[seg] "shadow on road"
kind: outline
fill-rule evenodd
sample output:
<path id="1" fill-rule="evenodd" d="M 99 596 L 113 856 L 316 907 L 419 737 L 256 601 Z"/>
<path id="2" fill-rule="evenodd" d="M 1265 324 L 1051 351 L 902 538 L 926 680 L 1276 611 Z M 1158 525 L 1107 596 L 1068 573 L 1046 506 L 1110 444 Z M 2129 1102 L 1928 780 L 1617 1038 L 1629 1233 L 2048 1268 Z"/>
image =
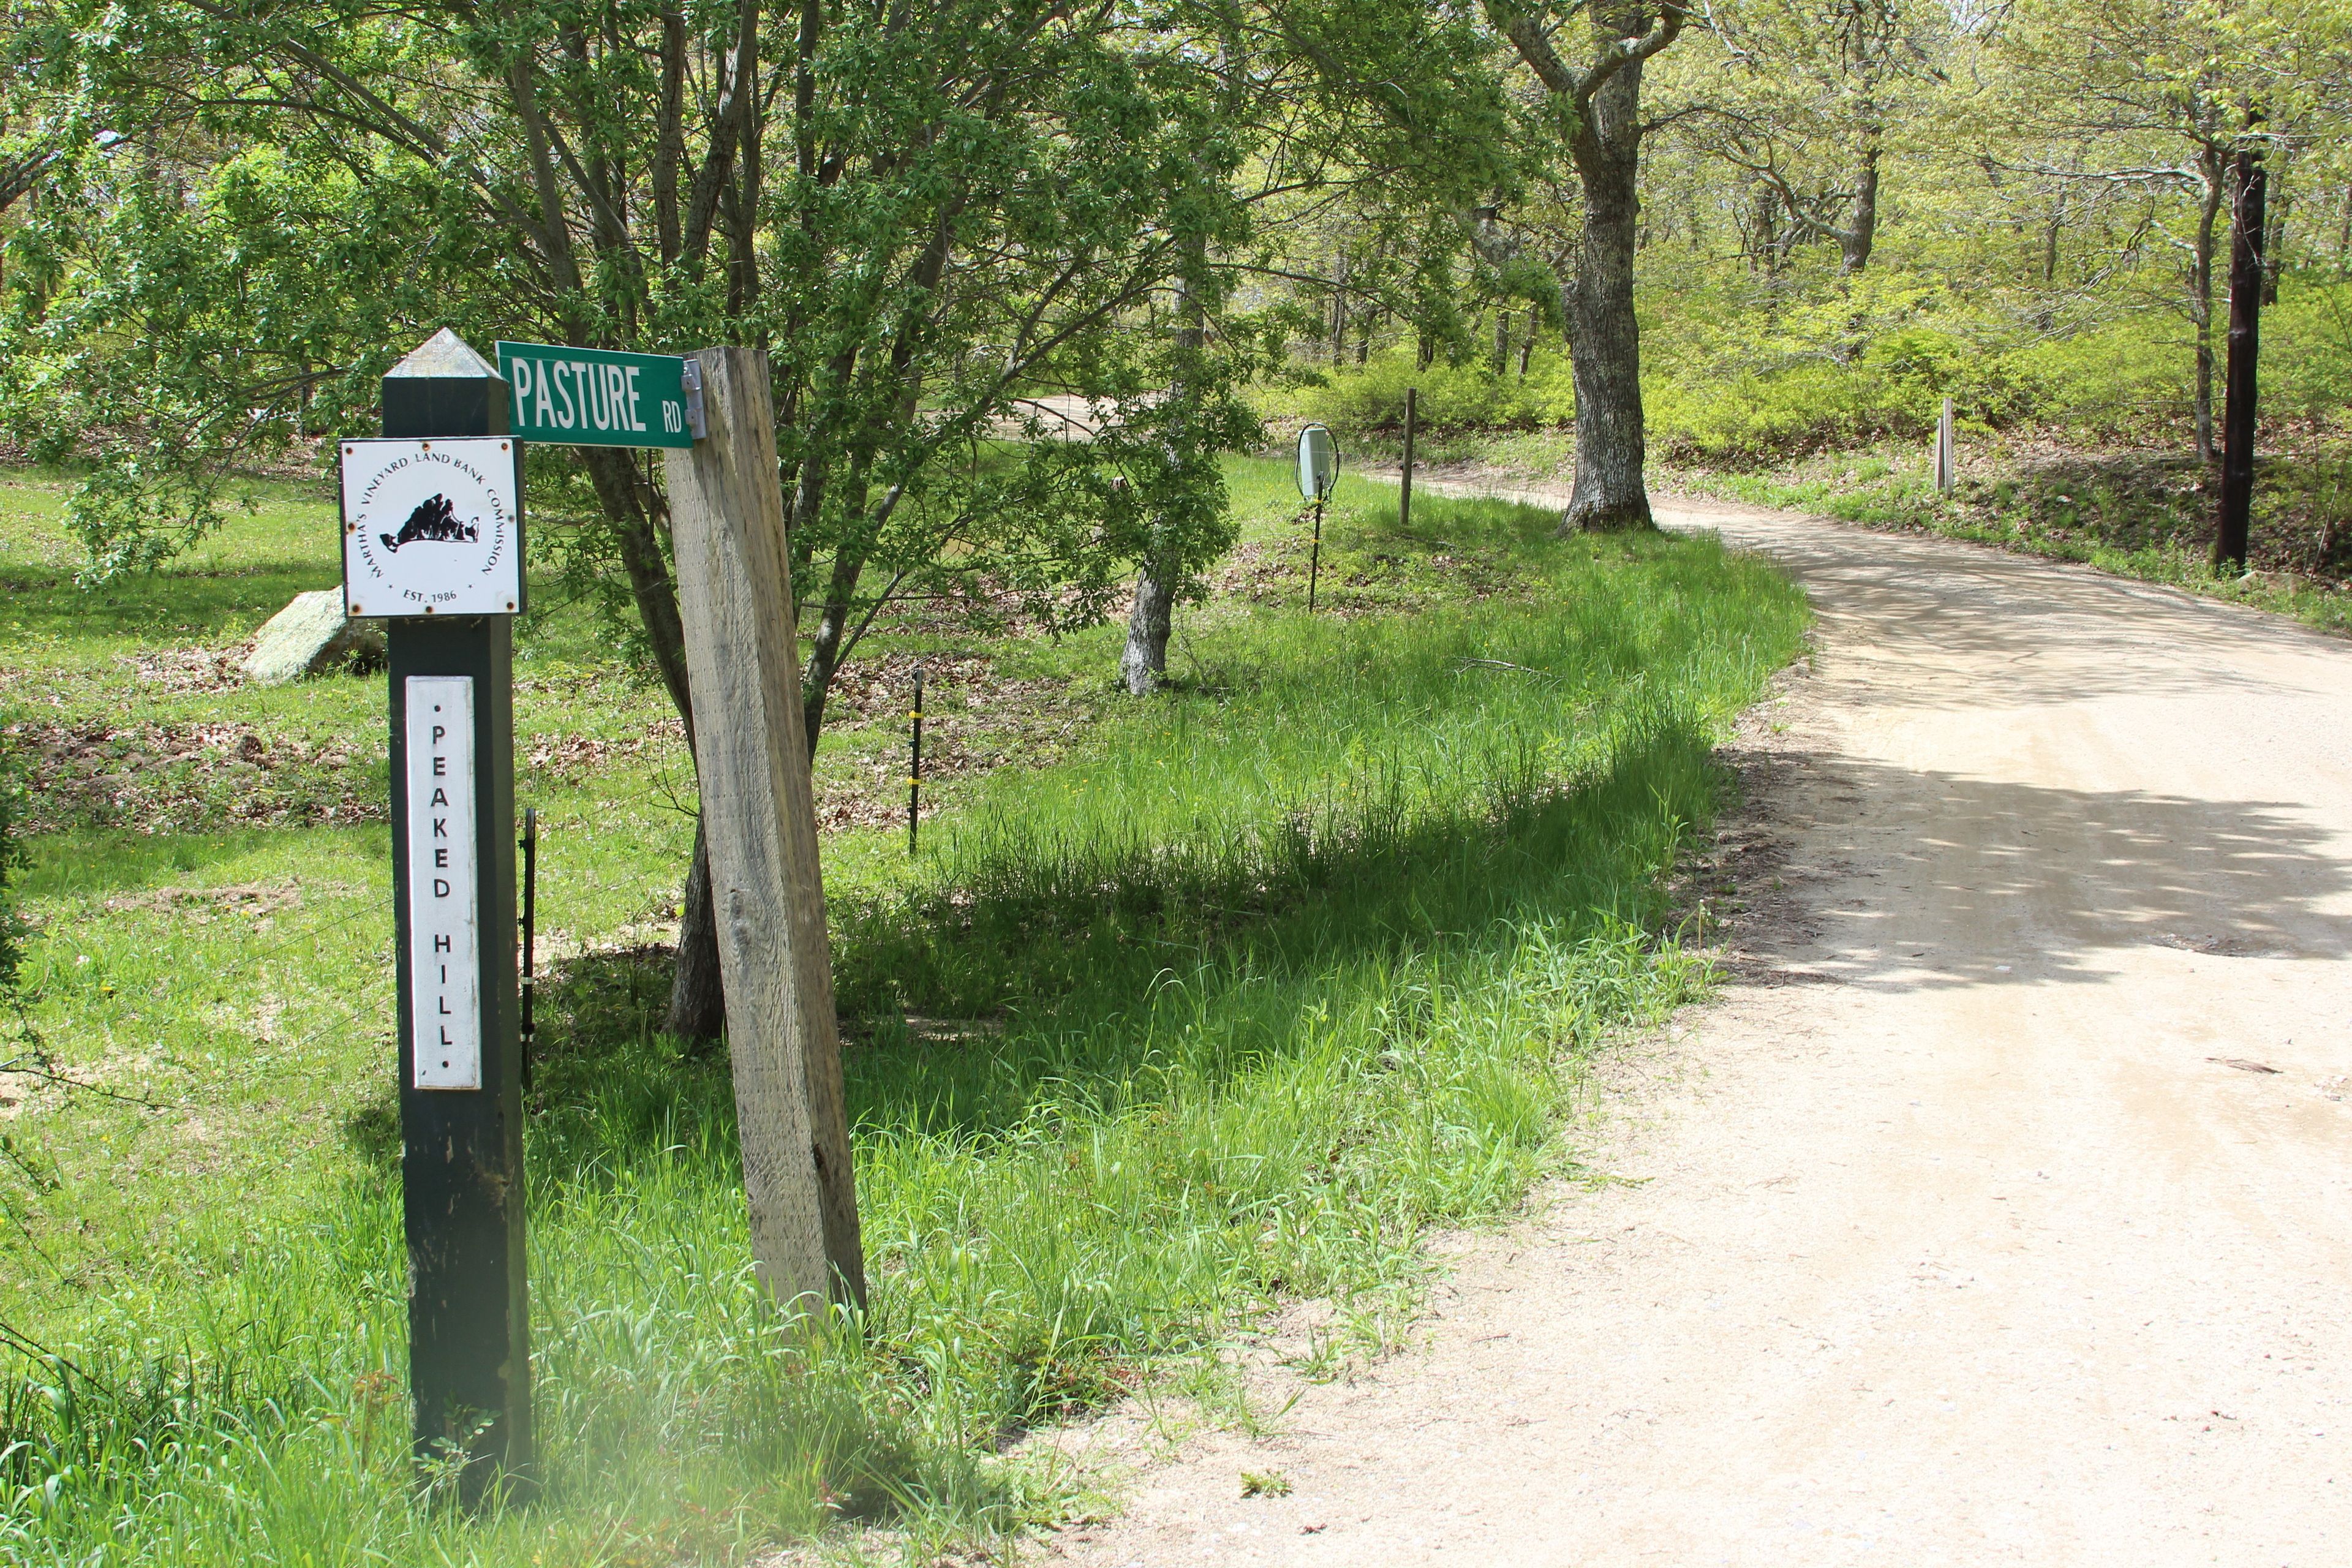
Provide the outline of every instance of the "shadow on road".
<path id="1" fill-rule="evenodd" d="M 2346 644 L 2285 621 L 2190 598 L 2161 587 L 1955 542 L 1873 532 L 1818 519 L 1685 510 L 1671 520 L 1678 531 L 1716 531 L 1733 548 L 1762 551 L 1803 585 L 1821 610 L 1826 644 L 1842 651 L 1822 672 L 1836 689 L 1845 658 L 1869 662 L 1867 690 L 1832 689 L 1832 699 L 1864 709 L 2008 710 L 2077 704 L 2103 697 L 2278 695 L 2286 674 L 2280 656 L 2342 657 Z M 2324 691 L 2321 671 L 2312 670 L 2309 689 Z"/>
<path id="2" fill-rule="evenodd" d="M 1791 836 L 1790 858 L 1779 868 L 1787 896 L 1765 900 L 1742 937 L 1742 973 L 1765 982 L 1834 982 L 1883 989 L 1944 988 L 1996 982 L 2102 980 L 2110 972 L 2101 954 L 2153 944 L 2226 957 L 2341 958 L 2352 952 L 2352 925 L 2339 910 L 2352 887 L 2352 869 L 2303 808 L 2284 801 L 2192 799 L 2143 791 L 2080 791 L 1917 771 L 1814 752 L 1788 752 L 1759 763 L 1750 784 L 1770 793 L 1774 825 Z"/>

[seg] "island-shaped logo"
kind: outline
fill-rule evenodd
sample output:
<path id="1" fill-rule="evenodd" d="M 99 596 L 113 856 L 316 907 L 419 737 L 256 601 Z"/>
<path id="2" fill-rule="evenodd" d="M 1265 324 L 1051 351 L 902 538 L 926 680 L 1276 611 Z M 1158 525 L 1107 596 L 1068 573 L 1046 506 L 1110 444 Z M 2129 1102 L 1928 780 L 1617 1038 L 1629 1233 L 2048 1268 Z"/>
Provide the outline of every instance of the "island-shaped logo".
<path id="1" fill-rule="evenodd" d="M 437 493 L 416 506 L 396 534 L 384 533 L 378 536 L 387 550 L 396 552 L 403 545 L 422 542 L 474 542 L 478 541 L 478 526 L 456 521 L 454 502 Z"/>

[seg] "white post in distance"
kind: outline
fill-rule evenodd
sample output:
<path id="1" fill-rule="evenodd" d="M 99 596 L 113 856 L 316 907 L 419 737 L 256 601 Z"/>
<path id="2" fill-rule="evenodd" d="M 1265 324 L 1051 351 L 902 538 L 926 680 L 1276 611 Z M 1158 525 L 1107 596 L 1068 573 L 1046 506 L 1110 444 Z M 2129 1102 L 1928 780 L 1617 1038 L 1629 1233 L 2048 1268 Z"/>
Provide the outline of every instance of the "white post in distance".
<path id="1" fill-rule="evenodd" d="M 1957 457 L 1953 399 L 1948 396 L 1943 399 L 1934 450 L 1934 482 L 1938 493 L 1948 493 L 1955 488 L 1957 477 Z"/>

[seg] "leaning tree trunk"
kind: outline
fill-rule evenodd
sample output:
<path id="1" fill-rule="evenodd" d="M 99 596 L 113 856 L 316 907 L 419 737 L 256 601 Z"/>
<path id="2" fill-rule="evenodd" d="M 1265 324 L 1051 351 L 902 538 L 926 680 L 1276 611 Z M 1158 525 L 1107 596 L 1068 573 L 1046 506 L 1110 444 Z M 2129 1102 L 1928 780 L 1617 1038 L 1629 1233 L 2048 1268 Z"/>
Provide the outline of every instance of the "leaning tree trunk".
<path id="1" fill-rule="evenodd" d="M 607 517 L 614 524 L 625 571 L 658 671 L 683 725 L 689 756 L 693 747 L 693 710 L 676 590 L 655 521 L 659 499 L 624 450 L 599 447 L 585 454 L 583 459 Z M 717 1040 L 723 1027 L 724 1013 L 715 922 L 711 910 L 707 858 L 698 826 L 680 907 L 680 935 L 665 1031 L 698 1046 Z"/>
<path id="2" fill-rule="evenodd" d="M 1633 289 L 1638 217 L 1639 95 L 1642 63 L 1636 60 L 1615 71 L 1596 91 L 1572 146 L 1586 207 L 1575 272 L 1564 291 L 1576 403 L 1576 458 L 1572 491 L 1561 529 L 1612 530 L 1653 525 L 1644 481 L 1645 445 Z"/>
<path id="3" fill-rule="evenodd" d="M 695 1046 L 707 1045 L 719 1038 L 725 1022 L 725 1004 L 707 849 L 702 827 L 698 822 L 688 874 L 680 902 L 680 926 L 671 994 L 662 1030 Z"/>

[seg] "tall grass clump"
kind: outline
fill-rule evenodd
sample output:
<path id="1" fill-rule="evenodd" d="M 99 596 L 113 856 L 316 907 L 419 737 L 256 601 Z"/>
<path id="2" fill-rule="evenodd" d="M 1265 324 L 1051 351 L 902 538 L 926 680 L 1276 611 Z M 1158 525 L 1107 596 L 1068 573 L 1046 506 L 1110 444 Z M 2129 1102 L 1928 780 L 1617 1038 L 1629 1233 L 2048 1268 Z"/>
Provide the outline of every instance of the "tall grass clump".
<path id="1" fill-rule="evenodd" d="M 0 1386 L 0 1561 L 80 1565 L 661 1563 L 739 1561 L 846 1517 L 888 1519 L 914 1555 L 1048 1515 L 1067 1484 L 1019 1435 L 1169 1380 L 1216 1394 L 1223 1347 L 1281 1299 L 1328 1299 L 1328 1359 L 1381 1345 L 1413 1297 L 1425 1228 L 1502 1211 L 1561 1155 L 1557 1134 L 1580 1056 L 1694 994 L 1704 966 L 1666 928 L 1660 876 L 1719 803 L 1713 739 L 1799 643 L 1804 610 L 1782 579 L 1705 541 L 1553 539 L 1546 513 L 1433 499 L 1415 507 L 1430 539 L 1509 556 L 1519 587 L 1479 604 L 1335 616 L 1213 605 L 1184 633 L 1177 689 L 1108 721 L 1055 767 L 1002 771 L 940 827 L 904 879 L 837 889 L 832 910 L 872 1303 L 866 1314 L 799 1330 L 777 1321 L 751 1280 L 725 1065 L 653 1032 L 661 992 L 629 952 L 578 959 L 547 997 L 529 1131 L 535 1372 L 544 1454 L 540 1500 L 465 1518 L 409 1466 L 397 1173 L 382 1102 L 351 1120 L 352 1163 L 289 1228 L 225 1215 L 131 1291 L 60 1302 L 16 1339 L 24 1373 Z M 1339 552 L 1376 519 L 1334 520 Z"/>

